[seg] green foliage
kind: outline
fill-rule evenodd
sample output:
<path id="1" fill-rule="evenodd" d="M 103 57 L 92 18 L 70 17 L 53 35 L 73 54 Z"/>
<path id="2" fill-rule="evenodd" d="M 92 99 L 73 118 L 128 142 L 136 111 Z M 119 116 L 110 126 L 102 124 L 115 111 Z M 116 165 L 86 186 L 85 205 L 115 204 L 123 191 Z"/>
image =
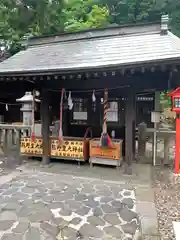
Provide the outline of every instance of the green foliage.
<path id="1" fill-rule="evenodd" d="M 160 97 L 160 101 L 162 108 L 162 109 L 171 108 L 172 107 L 171 98 L 167 95 L 172 91 L 168 90 L 170 91 L 161 92 Z"/>
<path id="2" fill-rule="evenodd" d="M 180 0 L 0 0 L 0 36 L 1 44 L 10 49 L 11 54 L 13 54 L 21 49 L 21 42 L 25 36 L 33 36 L 47 34 L 53 34 L 64 31 L 74 31 L 83 30 L 91 28 L 96 28 L 105 27 L 111 24 L 119 24 L 143 22 L 155 22 L 160 20 L 160 16 L 165 13 L 169 14 L 171 18 L 172 31 L 180 37 Z"/>
<path id="3" fill-rule="evenodd" d="M 66 21 L 65 20 L 64 30 L 69 32 L 83 30 L 93 28 L 98 28 L 107 26 L 109 23 L 109 13 L 108 9 L 104 6 L 101 7 L 97 5 L 93 5 L 93 2 L 89 0 L 84 0 L 86 1 L 80 0 L 74 0 L 70 2 L 69 2 L 66 7 L 63 11 L 64 17 Z"/>
<path id="4" fill-rule="evenodd" d="M 31 36 L 54 33 L 62 31 L 64 29 L 64 25 L 63 18 L 61 18 L 61 13 L 63 6 L 63 0 L 50 0 L 52 1 L 46 0 L 1 0 L 0 7 L 0 38 L 6 45 L 10 46 L 10 51 L 13 53 L 17 52 L 21 46 L 20 42 L 24 37 L 26 35 L 33 35 Z"/>

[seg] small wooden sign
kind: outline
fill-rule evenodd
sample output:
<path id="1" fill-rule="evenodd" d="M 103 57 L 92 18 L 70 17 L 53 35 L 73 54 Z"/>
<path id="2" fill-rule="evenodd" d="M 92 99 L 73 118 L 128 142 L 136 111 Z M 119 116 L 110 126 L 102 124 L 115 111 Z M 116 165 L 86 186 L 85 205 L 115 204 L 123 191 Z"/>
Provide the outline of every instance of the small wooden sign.
<path id="1" fill-rule="evenodd" d="M 21 138 L 21 144 L 20 148 L 21 154 L 33 156 L 42 156 L 42 139 L 40 138 L 35 138 L 34 142 L 33 140 L 32 142 L 31 138 Z"/>
<path id="2" fill-rule="evenodd" d="M 51 156 L 54 157 L 65 158 L 80 159 L 84 160 L 83 149 L 83 141 L 77 140 L 68 140 L 64 139 L 64 141 L 62 145 L 59 144 L 59 140 L 55 139 L 52 139 L 51 142 Z"/>
<path id="3" fill-rule="evenodd" d="M 103 158 L 115 160 L 119 160 L 121 157 L 122 145 L 122 141 L 120 140 L 113 143 L 113 147 L 111 148 L 101 148 L 100 145 L 100 140 L 92 140 L 94 139 L 90 140 L 90 157 L 101 158 Z"/>

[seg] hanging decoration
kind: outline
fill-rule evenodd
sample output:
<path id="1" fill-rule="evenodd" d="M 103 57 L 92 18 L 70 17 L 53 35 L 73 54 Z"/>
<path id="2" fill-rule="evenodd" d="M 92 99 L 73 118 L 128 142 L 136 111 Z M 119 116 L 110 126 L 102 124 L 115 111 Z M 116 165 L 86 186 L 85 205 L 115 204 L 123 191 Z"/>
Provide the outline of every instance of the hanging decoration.
<path id="1" fill-rule="evenodd" d="M 64 98 L 66 101 L 67 97 L 67 93 L 65 88 L 64 93 Z"/>
<path id="2" fill-rule="evenodd" d="M 9 110 L 8 105 L 7 103 L 6 105 L 5 108 L 6 106 L 6 111 L 8 111 Z"/>
<path id="3" fill-rule="evenodd" d="M 31 137 L 32 143 L 35 139 L 35 90 L 33 90 L 32 105 L 32 120 L 31 133 Z"/>
<path id="4" fill-rule="evenodd" d="M 69 91 L 68 102 L 69 111 L 70 110 L 72 110 L 73 106 L 73 104 L 71 96 L 71 91 Z"/>
<path id="5" fill-rule="evenodd" d="M 59 136 L 59 142 L 62 143 L 63 139 L 63 135 L 62 124 L 63 118 L 62 120 L 63 116 L 63 99 L 65 91 L 64 87 L 61 92 L 61 96 L 60 107 L 60 121 Z"/>
<path id="6" fill-rule="evenodd" d="M 93 102 L 97 101 L 96 100 L 95 94 L 95 90 L 93 90 L 92 99 Z"/>
<path id="7" fill-rule="evenodd" d="M 92 99 L 92 104 L 93 102 L 92 106 L 94 113 L 96 110 L 96 101 L 95 90 L 93 90 Z"/>
<path id="8" fill-rule="evenodd" d="M 108 103 L 108 89 L 105 89 L 104 92 L 104 113 L 103 124 L 103 128 L 100 140 L 100 146 L 103 147 L 112 147 L 112 141 L 107 132 L 107 119 Z"/>

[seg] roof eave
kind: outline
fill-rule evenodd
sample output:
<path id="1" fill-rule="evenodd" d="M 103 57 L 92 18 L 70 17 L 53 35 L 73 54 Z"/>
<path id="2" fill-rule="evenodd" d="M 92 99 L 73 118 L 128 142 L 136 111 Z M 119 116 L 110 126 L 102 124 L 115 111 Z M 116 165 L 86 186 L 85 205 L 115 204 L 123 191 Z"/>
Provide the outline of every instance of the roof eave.
<path id="1" fill-rule="evenodd" d="M 57 69 L 59 68 L 48 70 L 50 69 L 41 70 L 43 69 L 37 70 L 20 71 L 4 72 L 0 72 L 0 76 L 2 77 L 7 76 L 26 76 L 45 75 L 64 74 L 70 74 L 74 73 L 85 72 L 101 71 L 115 70 L 122 69 L 132 69 L 142 68 L 140 67 L 148 68 L 153 66 L 164 65 L 179 65 L 180 63 L 180 55 L 179 57 L 171 58 L 160 60 L 154 60 L 144 61 L 136 63 L 126 64 L 110 64 L 102 66 L 93 67 L 87 67 L 81 68 L 79 67 L 70 69 L 70 68 L 62 70 L 63 69 Z"/>

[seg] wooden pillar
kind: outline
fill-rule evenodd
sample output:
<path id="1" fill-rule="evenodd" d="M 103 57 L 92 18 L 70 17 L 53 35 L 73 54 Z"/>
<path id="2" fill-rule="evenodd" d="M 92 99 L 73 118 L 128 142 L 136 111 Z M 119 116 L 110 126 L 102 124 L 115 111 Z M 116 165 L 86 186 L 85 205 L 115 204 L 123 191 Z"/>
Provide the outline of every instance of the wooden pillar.
<path id="1" fill-rule="evenodd" d="M 68 136 L 69 121 L 68 110 L 64 110 L 63 113 L 63 123 L 62 124 L 63 136 Z"/>
<path id="2" fill-rule="evenodd" d="M 47 91 L 45 90 L 43 90 L 42 93 L 41 111 L 42 129 L 42 133 L 43 147 L 43 151 L 42 164 L 49 164 L 50 160 L 50 118 L 49 101 L 49 95 Z"/>
<path id="3" fill-rule="evenodd" d="M 136 96 L 135 94 L 133 101 L 133 128 L 132 126 L 133 130 L 133 157 L 135 160 L 136 156 Z"/>
<path id="4" fill-rule="evenodd" d="M 134 144 L 134 137 L 133 139 L 134 132 L 133 134 L 134 128 L 134 121 L 135 103 L 135 93 L 131 93 L 133 92 L 129 93 L 125 104 L 126 104 L 125 109 L 125 173 L 129 175 L 133 174 L 132 173 L 132 162 L 134 158 L 133 148 Z"/>

